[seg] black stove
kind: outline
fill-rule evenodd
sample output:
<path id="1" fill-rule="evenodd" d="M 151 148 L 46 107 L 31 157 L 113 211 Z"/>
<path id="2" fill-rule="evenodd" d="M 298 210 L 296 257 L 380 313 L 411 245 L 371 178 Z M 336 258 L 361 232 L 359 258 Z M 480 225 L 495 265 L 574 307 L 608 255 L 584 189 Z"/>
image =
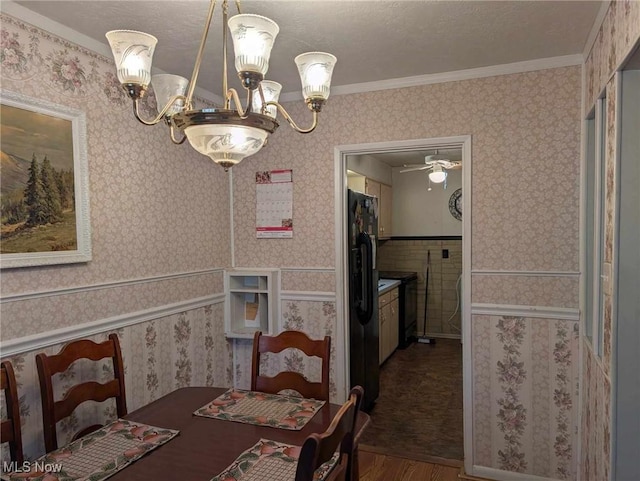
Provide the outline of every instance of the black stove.
<path id="1" fill-rule="evenodd" d="M 409 346 L 413 339 L 415 339 L 414 333 L 416 329 L 417 319 L 417 291 L 418 277 L 417 272 L 403 271 L 379 271 L 379 279 L 385 279 L 400 280 L 399 293 L 399 348 L 403 349 Z"/>

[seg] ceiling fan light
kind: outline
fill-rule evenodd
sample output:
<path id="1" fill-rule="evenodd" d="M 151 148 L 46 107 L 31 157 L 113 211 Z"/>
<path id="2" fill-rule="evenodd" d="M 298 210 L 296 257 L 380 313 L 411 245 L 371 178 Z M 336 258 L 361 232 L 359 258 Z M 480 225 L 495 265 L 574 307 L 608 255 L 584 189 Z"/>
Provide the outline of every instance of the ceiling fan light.
<path id="1" fill-rule="evenodd" d="M 264 145 L 268 136 L 268 132 L 262 129 L 248 126 L 238 125 L 210 124 L 187 126 L 185 133 L 192 147 L 200 153 L 209 157 L 216 163 L 227 169 L 238 163 L 245 158 L 258 152 Z"/>
<path id="2" fill-rule="evenodd" d="M 273 21 L 268 18 L 259 15 L 249 14 L 240 14 L 232 17 L 228 20 L 228 25 L 231 32 L 234 46 L 235 58 L 235 65 L 237 72 L 254 72 L 265 75 L 268 70 L 270 55 L 275 39 L 279 31 L 279 26 Z"/>
<path id="3" fill-rule="evenodd" d="M 314 99 L 320 99 L 324 100 L 328 99 L 330 92 L 330 86 L 333 70 L 336 63 L 337 59 L 334 55 L 323 52 L 309 52 L 298 55 L 295 59 L 302 85 L 302 90 L 305 100 Z"/>
<path id="4" fill-rule="evenodd" d="M 443 171 L 441 166 L 437 165 L 436 164 L 433 168 L 432 172 L 429 173 L 429 180 L 434 183 L 441 183 L 445 181 L 447 176 L 447 172 Z"/>
<path id="5" fill-rule="evenodd" d="M 106 37 L 111 47 L 115 62 L 117 71 L 117 77 L 121 84 L 132 84 L 139 85 L 145 88 L 149 85 L 151 78 L 151 71 L 152 59 L 155 47 L 157 43 L 157 38 L 151 35 L 141 32 L 129 30 L 114 30 L 106 33 Z"/>
<path id="6" fill-rule="evenodd" d="M 172 97 L 179 95 L 185 96 L 189 82 L 189 80 L 181 76 L 169 74 L 160 74 L 152 76 L 151 82 L 155 93 L 158 114 L 162 111 Z M 175 101 L 166 113 L 168 117 L 184 109 L 185 101 L 181 99 Z"/>
<path id="7" fill-rule="evenodd" d="M 260 83 L 266 103 L 272 101 L 277 102 L 283 86 L 279 83 L 274 81 L 265 80 Z M 252 107 L 254 112 L 258 113 L 262 113 L 262 100 L 257 88 L 253 95 Z M 275 119 L 277 112 L 277 107 L 274 105 L 270 105 L 266 107 L 266 114 Z"/>

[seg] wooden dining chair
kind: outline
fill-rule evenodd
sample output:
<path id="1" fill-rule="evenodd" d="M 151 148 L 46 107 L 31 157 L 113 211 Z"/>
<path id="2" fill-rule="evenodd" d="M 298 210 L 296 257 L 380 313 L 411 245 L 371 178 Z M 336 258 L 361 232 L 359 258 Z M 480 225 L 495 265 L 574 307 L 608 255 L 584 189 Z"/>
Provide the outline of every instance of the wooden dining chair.
<path id="1" fill-rule="evenodd" d="M 264 336 L 260 330 L 254 334 L 253 347 L 251 382 L 251 390 L 275 394 L 286 389 L 296 390 L 302 397 L 329 401 L 329 368 L 331 339 L 328 335 L 321 340 L 313 340 L 301 331 L 287 330 L 276 336 Z M 294 348 L 300 350 L 307 356 L 320 358 L 322 365 L 321 382 L 313 382 L 307 379 L 303 374 L 292 371 L 282 371 L 272 377 L 260 374 L 260 365 L 261 355 L 265 353 L 278 353 L 288 348 Z"/>
<path id="2" fill-rule="evenodd" d="M 314 433 L 308 436 L 301 449 L 296 472 L 295 481 L 313 481 L 315 471 L 323 464 L 330 460 L 338 450 L 339 456 L 337 462 L 326 477 L 326 481 L 357 481 L 354 477 L 354 440 L 357 415 L 361 405 L 364 390 L 359 386 L 355 386 L 350 392 L 348 401 L 343 404 L 328 428 L 324 433 Z"/>
<path id="3" fill-rule="evenodd" d="M 118 418 L 127 415 L 124 371 L 121 352 L 118 338 L 116 334 L 110 334 L 107 340 L 101 343 L 96 343 L 90 340 L 81 340 L 70 342 L 57 355 L 48 355 L 41 353 L 36 356 L 36 361 L 40 382 L 45 448 L 47 453 L 58 448 L 56 428 L 56 423 L 70 415 L 82 403 L 89 400 L 100 402 L 110 398 L 115 398 Z M 90 381 L 75 385 L 69 389 L 61 400 L 54 402 L 54 391 L 52 383 L 52 376 L 67 370 L 72 363 L 80 359 L 87 359 L 96 361 L 110 357 L 113 363 L 114 379 L 102 384 L 94 381 Z M 73 437 L 74 440 L 99 429 L 103 425 L 95 424 L 78 431 Z"/>
<path id="4" fill-rule="evenodd" d="M 2 420 L 0 426 L 0 438 L 2 443 L 9 442 L 9 447 L 11 460 L 21 465 L 24 460 L 21 432 L 21 423 L 19 409 L 19 399 L 17 393 L 17 385 L 12 364 L 8 360 L 1 363 L 0 385 L 5 397 L 7 418 Z"/>

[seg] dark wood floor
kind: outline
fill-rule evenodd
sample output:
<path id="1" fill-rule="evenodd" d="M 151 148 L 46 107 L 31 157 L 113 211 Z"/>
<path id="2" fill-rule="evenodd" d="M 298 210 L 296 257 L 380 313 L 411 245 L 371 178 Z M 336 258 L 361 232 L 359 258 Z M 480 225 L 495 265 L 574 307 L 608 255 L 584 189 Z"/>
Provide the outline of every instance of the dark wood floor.
<path id="1" fill-rule="evenodd" d="M 365 448 L 369 446 L 376 452 L 418 460 L 442 462 L 449 465 L 448 460 L 462 461 L 463 455 L 462 351 L 462 345 L 459 340 L 437 339 L 435 344 L 412 343 L 406 350 L 397 350 L 381 368 L 380 396 L 371 412 L 371 422 L 360 442 Z"/>

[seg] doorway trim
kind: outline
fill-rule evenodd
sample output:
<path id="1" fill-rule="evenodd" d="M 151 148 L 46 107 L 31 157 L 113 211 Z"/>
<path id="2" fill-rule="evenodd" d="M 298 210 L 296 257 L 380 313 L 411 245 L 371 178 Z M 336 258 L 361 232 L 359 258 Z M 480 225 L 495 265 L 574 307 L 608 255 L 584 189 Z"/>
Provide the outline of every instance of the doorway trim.
<path id="1" fill-rule="evenodd" d="M 463 424 L 464 446 L 464 465 L 466 472 L 470 472 L 473 465 L 472 422 L 473 416 L 471 338 L 471 219 L 472 215 L 471 188 L 471 135 L 458 136 L 342 145 L 334 147 L 334 177 L 336 288 L 336 319 L 348 319 L 348 288 L 347 277 L 348 261 L 346 241 L 347 235 L 347 156 L 378 153 L 386 153 L 419 150 L 430 150 L 453 146 L 462 148 L 462 178 L 463 198 L 462 241 L 462 314 L 461 325 L 463 349 Z M 348 322 L 336 322 L 336 365 L 344 367 L 341 373 L 338 368 L 336 376 L 344 380 L 344 391 L 337 394 L 341 402 L 345 400 L 350 387 L 349 343 Z"/>

